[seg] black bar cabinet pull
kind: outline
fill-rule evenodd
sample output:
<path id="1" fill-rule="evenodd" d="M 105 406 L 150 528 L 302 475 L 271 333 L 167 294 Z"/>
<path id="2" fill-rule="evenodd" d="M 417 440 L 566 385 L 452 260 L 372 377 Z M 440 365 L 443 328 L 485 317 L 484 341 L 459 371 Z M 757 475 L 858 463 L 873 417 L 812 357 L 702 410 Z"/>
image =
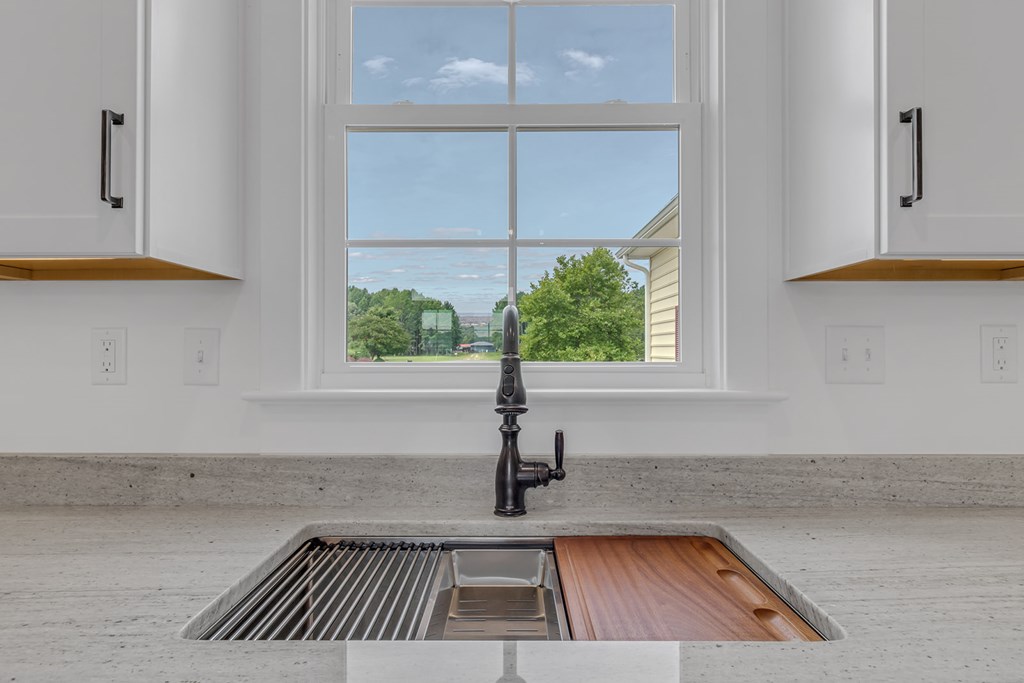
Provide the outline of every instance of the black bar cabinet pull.
<path id="1" fill-rule="evenodd" d="M 900 122 L 912 124 L 912 158 L 911 163 L 912 169 L 913 195 L 904 195 L 900 197 L 900 206 L 905 208 L 910 207 L 923 198 L 923 144 L 922 121 L 922 107 L 917 107 L 900 113 Z"/>
<path id="2" fill-rule="evenodd" d="M 101 200 L 110 204 L 112 208 L 123 208 L 123 197 L 112 197 L 111 180 L 112 157 L 111 149 L 112 125 L 124 125 L 124 114 L 115 113 L 111 110 L 104 109 L 102 113 L 101 126 L 101 147 L 100 196 Z"/>

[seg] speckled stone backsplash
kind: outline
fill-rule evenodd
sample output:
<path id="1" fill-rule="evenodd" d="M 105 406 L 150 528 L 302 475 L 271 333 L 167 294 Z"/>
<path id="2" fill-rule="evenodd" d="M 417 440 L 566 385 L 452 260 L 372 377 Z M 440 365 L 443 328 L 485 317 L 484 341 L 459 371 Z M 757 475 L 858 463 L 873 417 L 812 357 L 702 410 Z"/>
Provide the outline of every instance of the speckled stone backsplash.
<path id="1" fill-rule="evenodd" d="M 240 505 L 301 506 L 390 505 L 443 506 L 455 500 L 493 506 L 494 456 L 441 457 L 131 454 L 105 455 L 0 454 L 0 505 Z M 1024 506 L 1024 455 L 773 456 L 567 457 L 568 479 L 528 493 L 528 505 L 598 509 L 634 504 L 653 511 L 696 506 L 794 507 L 908 505 Z"/>

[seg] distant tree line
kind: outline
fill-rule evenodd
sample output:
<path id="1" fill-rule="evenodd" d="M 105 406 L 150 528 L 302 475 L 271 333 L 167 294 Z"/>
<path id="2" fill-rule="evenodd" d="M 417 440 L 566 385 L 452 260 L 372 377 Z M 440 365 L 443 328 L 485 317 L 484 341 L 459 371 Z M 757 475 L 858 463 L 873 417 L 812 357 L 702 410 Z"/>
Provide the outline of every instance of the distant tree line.
<path id="1" fill-rule="evenodd" d="M 454 306 L 449 302 L 427 297 L 415 290 L 391 288 L 373 292 L 351 285 L 348 290 L 348 354 L 353 357 L 378 359 L 386 355 L 450 354 L 462 341 L 463 329 Z M 429 315 L 428 326 L 424 327 L 423 312 L 442 312 L 440 316 Z M 429 324 L 439 318 L 442 324 Z M 445 320 L 450 313 L 450 322 Z"/>

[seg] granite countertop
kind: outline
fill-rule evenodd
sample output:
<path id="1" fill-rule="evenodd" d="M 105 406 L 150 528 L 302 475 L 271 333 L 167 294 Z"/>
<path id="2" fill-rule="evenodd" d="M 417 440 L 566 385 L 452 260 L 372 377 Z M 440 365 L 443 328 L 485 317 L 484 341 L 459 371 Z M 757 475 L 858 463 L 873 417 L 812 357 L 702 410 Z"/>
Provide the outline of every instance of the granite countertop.
<path id="1" fill-rule="evenodd" d="M 347 503 L 346 507 L 164 506 L 0 506 L 0 681 L 347 681 L 352 683 L 398 681 L 495 681 L 512 670 L 528 683 L 583 681 L 1020 681 L 1024 662 L 1024 507 L 786 507 L 677 505 L 671 511 L 643 512 L 635 506 L 558 507 L 554 496 L 536 496 L 527 518 L 500 520 L 475 501 L 413 507 Z M 181 639 L 182 627 L 222 592 L 262 562 L 304 526 L 321 521 L 346 535 L 546 535 L 596 533 L 673 533 L 703 523 L 717 524 L 825 611 L 846 631 L 846 638 L 828 643 L 390 643 L 206 642 Z"/>

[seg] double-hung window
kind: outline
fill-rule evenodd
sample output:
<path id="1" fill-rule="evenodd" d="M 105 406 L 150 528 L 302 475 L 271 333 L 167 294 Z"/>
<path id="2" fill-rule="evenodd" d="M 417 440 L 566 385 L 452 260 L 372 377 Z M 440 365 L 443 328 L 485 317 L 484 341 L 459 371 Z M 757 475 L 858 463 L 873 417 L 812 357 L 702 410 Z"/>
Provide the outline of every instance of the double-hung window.
<path id="1" fill-rule="evenodd" d="M 500 310 L 512 297 L 521 311 L 523 352 L 533 387 L 704 386 L 702 350 L 701 201 L 702 150 L 699 93 L 699 0 L 515 0 L 334 0 L 327 5 L 328 40 L 323 117 L 322 240 L 323 297 L 322 386 L 363 388 L 408 386 L 475 387 L 500 354 Z"/>

